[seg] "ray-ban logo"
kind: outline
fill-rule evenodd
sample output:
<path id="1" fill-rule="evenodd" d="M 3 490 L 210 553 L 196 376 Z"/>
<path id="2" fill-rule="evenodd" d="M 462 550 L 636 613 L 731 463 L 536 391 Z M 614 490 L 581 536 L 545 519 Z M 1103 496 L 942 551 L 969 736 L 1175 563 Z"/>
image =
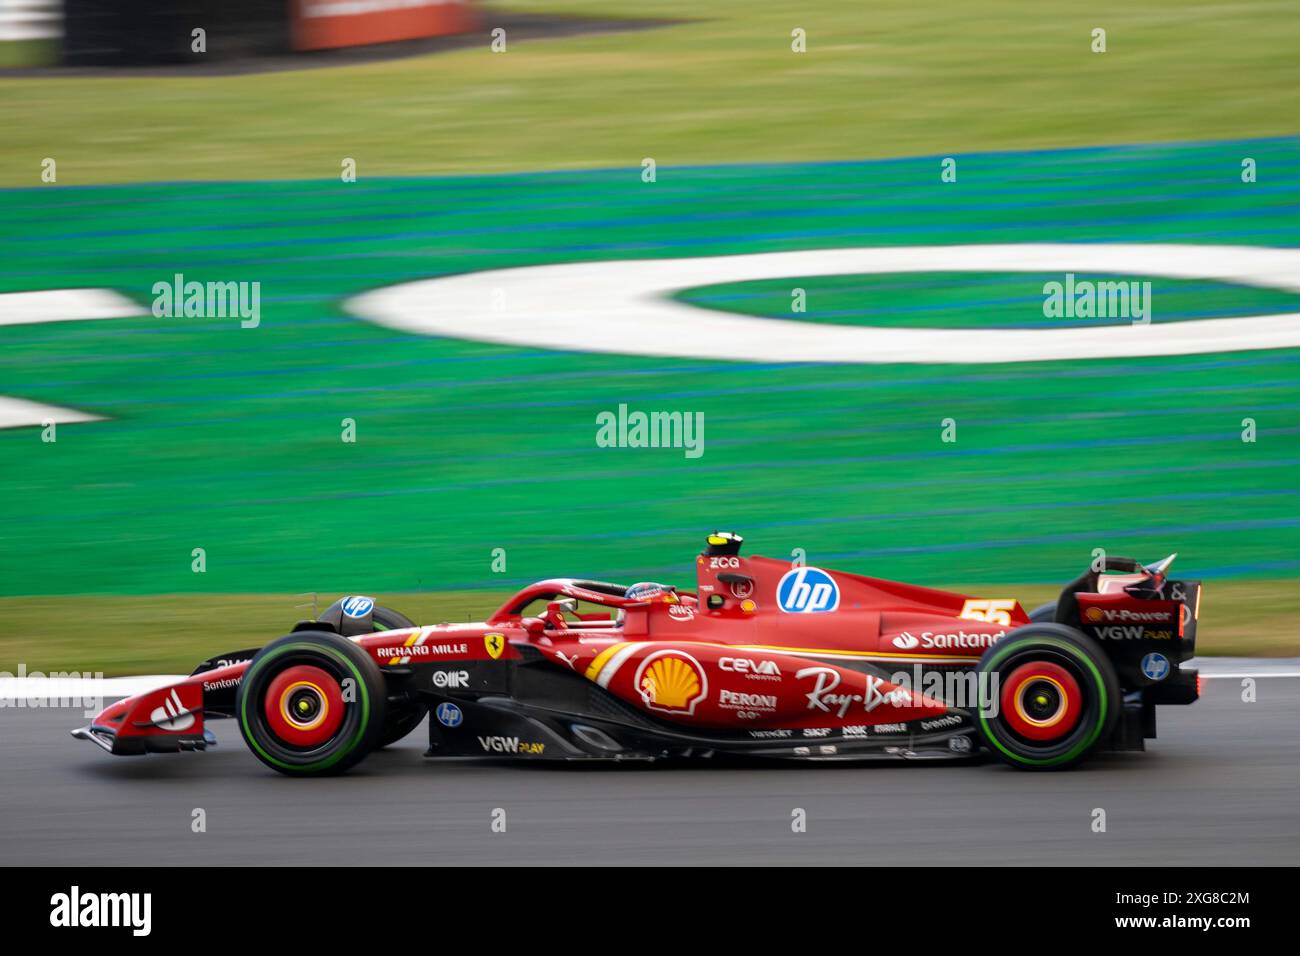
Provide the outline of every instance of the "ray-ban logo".
<path id="1" fill-rule="evenodd" d="M 241 328 L 256 328 L 260 323 L 260 281 L 186 281 L 182 273 L 176 273 L 171 281 L 160 280 L 151 287 L 154 300 L 151 313 L 158 318 L 216 318 L 239 317 Z"/>
<path id="2" fill-rule="evenodd" d="M 134 936 L 148 936 L 151 931 L 151 893 L 82 893 L 77 885 L 73 885 L 68 893 L 56 893 L 51 898 L 50 925 L 57 928 L 100 927 L 130 927 Z"/>

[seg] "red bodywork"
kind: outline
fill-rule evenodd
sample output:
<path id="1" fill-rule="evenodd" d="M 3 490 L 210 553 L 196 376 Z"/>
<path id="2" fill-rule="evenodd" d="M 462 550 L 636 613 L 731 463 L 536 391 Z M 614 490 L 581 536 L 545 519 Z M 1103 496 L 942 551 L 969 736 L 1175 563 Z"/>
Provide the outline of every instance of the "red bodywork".
<path id="1" fill-rule="evenodd" d="M 946 714 L 945 704 L 859 669 L 865 662 L 889 672 L 972 667 L 989 646 L 1030 619 L 1017 601 L 983 599 L 842 572 L 799 567 L 763 557 L 698 556 L 696 590 L 664 594 L 647 601 L 629 600 L 614 586 L 568 579 L 544 580 L 519 591 L 484 623 L 431 625 L 354 637 L 384 670 L 516 659 L 527 644 L 558 666 L 583 675 L 627 703 L 661 719 L 706 728 L 753 731 L 785 729 L 874 727 Z M 149 750 L 202 748 L 205 715 L 228 716 L 228 704 L 214 709 L 213 701 L 229 701 L 248 663 L 247 659 L 202 672 L 180 682 L 109 706 L 87 728 L 92 739 L 114 752 L 133 752 L 130 738 L 147 737 Z M 575 614 L 556 603 L 569 598 L 610 609 L 599 613 Z"/>

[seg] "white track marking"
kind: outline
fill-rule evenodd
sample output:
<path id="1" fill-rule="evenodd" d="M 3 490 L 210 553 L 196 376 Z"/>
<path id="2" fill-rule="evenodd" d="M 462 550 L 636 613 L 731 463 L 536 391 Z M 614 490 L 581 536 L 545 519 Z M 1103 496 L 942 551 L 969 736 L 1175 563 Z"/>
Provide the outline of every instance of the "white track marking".
<path id="1" fill-rule="evenodd" d="M 21 700 L 29 706 L 53 706 L 60 701 L 83 701 L 87 699 L 113 699 L 141 694 L 177 683 L 185 679 L 185 675 L 147 675 L 134 677 L 114 678 L 61 677 L 24 677 L 0 676 L 0 701 L 10 708 Z"/>
<path id="2" fill-rule="evenodd" d="M 670 294 L 701 285 L 790 277 L 794 287 L 800 277 L 930 271 L 981 272 L 1108 273 L 1128 276 L 1211 280 L 1300 292 L 1300 250 L 1258 247 L 1155 244 L 1011 244 L 832 249 L 684 259 L 583 262 L 478 272 L 411 282 L 363 293 L 345 303 L 350 313 L 385 326 L 413 333 L 550 349 L 719 360 L 836 363 L 989 363 L 1192 354 L 1300 346 L 1300 314 L 1055 329 L 884 328 L 747 317 L 670 301 Z"/>
<path id="3" fill-rule="evenodd" d="M 0 396 L 0 429 L 34 426 L 41 426 L 47 421 L 57 424 L 78 423 L 102 420 L 102 417 L 74 409 L 44 404 L 16 398 Z"/>
<path id="4" fill-rule="evenodd" d="M 141 306 L 116 292 L 105 289 L 61 289 L 0 294 L 0 326 L 11 325 L 118 318 L 140 315 L 144 312 Z"/>
<path id="5" fill-rule="evenodd" d="M 135 316 L 143 313 L 141 306 L 114 291 L 105 289 L 63 289 L 0 294 L 0 326 L 108 319 Z M 35 426 L 42 426 L 47 422 L 58 424 L 98 421 L 102 417 L 73 409 L 0 395 L 0 429 Z"/>

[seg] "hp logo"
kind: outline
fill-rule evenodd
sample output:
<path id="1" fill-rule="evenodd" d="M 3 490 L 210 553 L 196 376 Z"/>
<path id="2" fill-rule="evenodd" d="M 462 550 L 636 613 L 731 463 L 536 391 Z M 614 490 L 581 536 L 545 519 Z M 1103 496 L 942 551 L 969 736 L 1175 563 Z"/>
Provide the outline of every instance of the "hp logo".
<path id="1" fill-rule="evenodd" d="M 1153 652 L 1143 656 L 1141 663 L 1141 668 L 1146 677 L 1154 681 L 1163 680 L 1168 674 L 1170 670 L 1170 663 L 1163 654 Z"/>
<path id="2" fill-rule="evenodd" d="M 435 714 L 439 722 L 446 727 L 453 728 L 459 726 L 463 721 L 463 713 L 457 705 L 449 702 L 443 702 L 435 709 Z"/>
<path id="3" fill-rule="evenodd" d="M 781 579 L 777 588 L 777 602 L 780 609 L 788 613 L 809 613 L 835 611 L 838 607 L 840 597 L 838 585 L 828 573 L 813 567 L 799 567 L 787 572 Z"/>
<path id="4" fill-rule="evenodd" d="M 374 606 L 373 598 L 360 596 L 346 598 L 342 605 L 343 613 L 350 618 L 363 618 L 371 612 Z"/>

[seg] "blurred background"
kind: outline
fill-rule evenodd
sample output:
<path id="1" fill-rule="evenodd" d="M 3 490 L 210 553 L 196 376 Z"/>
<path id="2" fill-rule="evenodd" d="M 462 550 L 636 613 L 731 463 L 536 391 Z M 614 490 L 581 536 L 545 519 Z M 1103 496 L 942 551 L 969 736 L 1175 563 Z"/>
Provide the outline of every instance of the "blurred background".
<path id="1" fill-rule="evenodd" d="M 0 319 L 5 293 L 102 288 L 136 305 L 135 314 L 85 321 L 58 312 L 0 323 L 0 396 L 92 415 L 45 442 L 38 422 L 0 429 L 0 668 L 180 672 L 218 648 L 257 645 L 344 592 L 375 594 L 424 623 L 482 615 L 523 582 L 558 574 L 689 583 L 702 533 L 723 526 L 746 534 L 748 551 L 873 574 L 1039 603 L 1083 569 L 1095 547 L 1152 560 L 1178 550 L 1178 575 L 1207 580 L 1199 649 L 1208 654 L 1300 654 L 1300 418 L 1300 350 L 1245 351 L 1160 358 L 979 365 L 808 366 L 558 352 L 398 333 L 349 316 L 345 301 L 362 291 L 432 276 L 532 264 L 842 247 L 1011 242 L 1147 242 L 1296 246 L 1300 241 L 1300 22 L 1291 3 L 1063 2 L 755 4 L 570 0 L 478 4 L 367 0 L 179 2 L 158 10 L 123 2 L 0 0 Z M 1042 286 L 1061 275 L 941 273 L 791 278 L 681 290 L 687 303 L 788 319 L 792 286 L 807 290 L 806 322 L 1026 330 L 1098 320 L 1045 318 Z M 1223 282 L 1153 279 L 1153 322 L 1298 312 L 1295 294 Z M 597 447 L 595 415 L 619 407 L 704 413 L 706 452 Z M 256 330 L 224 317 L 154 318 L 152 288 L 179 273 L 191 280 L 260 283 L 262 320 Z M 942 420 L 956 421 L 958 441 L 940 442 Z M 355 421 L 356 443 L 339 440 L 343 420 Z"/>

